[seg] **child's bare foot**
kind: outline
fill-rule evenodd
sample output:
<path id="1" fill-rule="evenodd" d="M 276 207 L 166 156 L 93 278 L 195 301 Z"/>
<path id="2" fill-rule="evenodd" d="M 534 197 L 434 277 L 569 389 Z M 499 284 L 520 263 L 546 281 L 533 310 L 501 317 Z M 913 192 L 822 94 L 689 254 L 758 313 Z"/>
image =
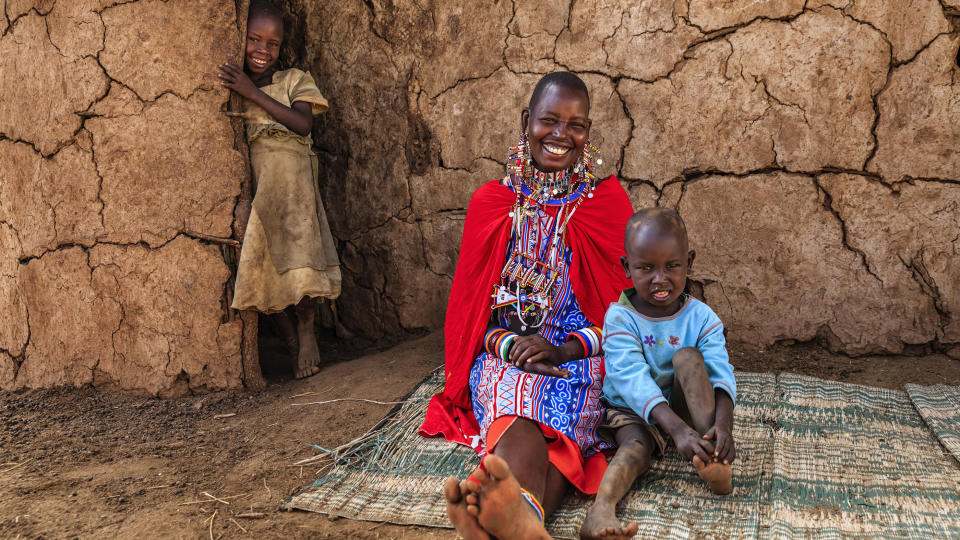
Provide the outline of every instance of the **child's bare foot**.
<path id="1" fill-rule="evenodd" d="M 696 454 L 693 458 L 693 463 L 700 477 L 706 481 L 711 490 L 718 494 L 724 495 L 729 494 L 732 490 L 732 472 L 729 464 L 717 462 L 704 463 Z"/>
<path id="2" fill-rule="evenodd" d="M 498 456 L 490 454 L 485 457 L 483 463 L 487 471 L 478 468 L 473 474 L 473 481 L 466 481 L 466 490 L 475 492 L 475 497 L 466 497 L 470 513 L 476 516 L 477 521 L 486 532 L 501 540 L 550 538 L 539 518 L 521 494 L 520 486 L 506 462 Z M 477 489 L 470 489 L 471 482 L 476 483 Z"/>
<path id="3" fill-rule="evenodd" d="M 446 500 L 446 509 L 448 517 L 460 535 L 466 540 L 490 540 L 490 535 L 480 527 L 476 517 L 467 511 L 467 503 L 465 499 L 465 490 L 456 478 L 448 477 L 444 485 L 444 496 Z"/>
<path id="4" fill-rule="evenodd" d="M 580 539 L 595 540 L 626 540 L 635 536 L 638 531 L 638 525 L 632 522 L 624 526 L 617 520 L 614 507 L 603 503 L 595 503 L 589 510 L 585 520 L 580 530 Z"/>
<path id="5" fill-rule="evenodd" d="M 299 379 L 313 375 L 320 371 L 320 357 L 319 350 L 314 331 L 313 316 L 304 316 L 301 310 L 298 310 L 297 329 L 299 348 L 296 366 L 294 376 Z"/>

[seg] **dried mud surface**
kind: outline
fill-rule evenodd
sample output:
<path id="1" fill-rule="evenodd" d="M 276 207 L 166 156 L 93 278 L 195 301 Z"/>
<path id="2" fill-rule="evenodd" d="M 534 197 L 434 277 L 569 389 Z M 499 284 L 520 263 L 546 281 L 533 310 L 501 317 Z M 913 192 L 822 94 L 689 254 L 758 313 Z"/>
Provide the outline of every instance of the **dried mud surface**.
<path id="1" fill-rule="evenodd" d="M 111 391 L 67 388 L 0 393 L 0 535 L 5 538 L 66 537 L 74 536 L 200 538 L 451 538 L 451 530 L 356 521 L 309 513 L 277 511 L 278 504 L 316 475 L 317 468 L 290 466 L 293 462 L 313 454 L 307 443 L 330 448 L 354 439 L 373 427 L 392 406 L 358 402 L 343 402 L 297 407 L 291 404 L 356 396 L 385 402 L 399 399 L 441 362 L 441 335 L 433 334 L 386 351 L 326 366 L 319 374 L 305 380 L 275 380 L 263 393 L 227 392 L 166 400 L 139 398 Z M 760 349 L 735 346 L 729 350 L 736 369 L 755 371 L 787 371 L 860 384 L 899 388 L 905 383 L 960 385 L 960 362 L 940 355 L 913 357 L 848 357 L 833 355 L 813 345 Z M 265 514 L 260 520 L 237 517 L 251 511 Z M 230 503 L 216 502 L 205 493 Z"/>

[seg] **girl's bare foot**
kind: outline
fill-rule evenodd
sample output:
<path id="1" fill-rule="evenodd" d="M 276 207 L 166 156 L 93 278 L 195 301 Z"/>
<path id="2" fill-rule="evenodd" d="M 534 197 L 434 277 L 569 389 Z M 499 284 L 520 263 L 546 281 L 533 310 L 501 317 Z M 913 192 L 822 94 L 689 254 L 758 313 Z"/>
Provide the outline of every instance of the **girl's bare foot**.
<path id="1" fill-rule="evenodd" d="M 634 521 L 623 527 L 616 517 L 614 506 L 597 502 L 590 508 L 580 531 L 580 539 L 595 540 L 627 540 L 635 536 L 638 531 L 638 526 Z"/>
<path id="2" fill-rule="evenodd" d="M 718 494 L 724 495 L 729 494 L 732 490 L 732 472 L 729 464 L 717 462 L 704 463 L 696 454 L 693 458 L 693 463 L 700 477 L 706 481 L 711 490 Z"/>
<path id="3" fill-rule="evenodd" d="M 314 328 L 314 316 L 313 301 L 306 307 L 297 306 L 297 333 L 299 345 L 298 356 L 294 376 L 299 379 L 313 375 L 320 371 L 320 356 Z"/>
<path id="4" fill-rule="evenodd" d="M 444 496 L 446 500 L 446 510 L 448 517 L 459 534 L 466 540 L 488 540 L 492 537 L 480 527 L 476 517 L 467 511 L 467 506 L 465 489 L 456 478 L 450 477 L 445 480 L 444 489 Z"/>
<path id="5" fill-rule="evenodd" d="M 501 540 L 550 539 L 539 518 L 521 494 L 520 486 L 505 460 L 491 453 L 482 460 L 486 470 L 478 469 L 473 473 L 473 481 L 469 480 L 464 482 L 468 512 L 475 516 L 480 526 L 489 534 Z"/>

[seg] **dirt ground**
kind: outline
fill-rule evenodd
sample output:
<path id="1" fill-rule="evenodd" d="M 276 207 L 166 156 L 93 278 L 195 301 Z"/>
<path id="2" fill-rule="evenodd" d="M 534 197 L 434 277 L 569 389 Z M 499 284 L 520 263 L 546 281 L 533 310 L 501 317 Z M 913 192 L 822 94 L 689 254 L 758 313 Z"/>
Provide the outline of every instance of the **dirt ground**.
<path id="1" fill-rule="evenodd" d="M 302 381 L 274 375 L 268 388 L 260 393 L 230 392 L 168 400 L 150 399 L 112 392 L 70 388 L 0 394 L 0 538 L 128 537 L 201 538 L 452 538 L 452 530 L 346 520 L 317 514 L 276 510 L 287 497 L 314 478 L 318 468 L 292 466 L 295 461 L 317 453 L 308 444 L 331 448 L 352 440 L 373 427 L 392 406 L 350 400 L 301 407 L 294 404 L 351 397 L 395 402 L 442 362 L 442 336 L 433 334 L 384 351 L 329 364 L 318 374 Z M 854 383 L 899 388 L 905 383 L 960 385 L 960 362 L 942 355 L 848 358 L 808 345 L 759 350 L 734 346 L 729 349 L 736 369 L 751 371 L 788 371 Z"/>

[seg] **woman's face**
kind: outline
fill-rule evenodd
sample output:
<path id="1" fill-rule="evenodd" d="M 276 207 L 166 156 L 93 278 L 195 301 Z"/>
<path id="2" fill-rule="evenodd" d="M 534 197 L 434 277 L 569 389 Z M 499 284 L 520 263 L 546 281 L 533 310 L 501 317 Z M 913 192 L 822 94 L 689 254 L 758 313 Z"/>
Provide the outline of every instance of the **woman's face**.
<path id="1" fill-rule="evenodd" d="M 530 154 L 536 168 L 544 172 L 554 172 L 572 167 L 580 157 L 589 134 L 591 124 L 586 96 L 580 91 L 553 84 L 545 88 L 538 101 L 531 109 L 524 109 L 521 116 L 523 130 L 527 133 L 530 149 Z"/>

